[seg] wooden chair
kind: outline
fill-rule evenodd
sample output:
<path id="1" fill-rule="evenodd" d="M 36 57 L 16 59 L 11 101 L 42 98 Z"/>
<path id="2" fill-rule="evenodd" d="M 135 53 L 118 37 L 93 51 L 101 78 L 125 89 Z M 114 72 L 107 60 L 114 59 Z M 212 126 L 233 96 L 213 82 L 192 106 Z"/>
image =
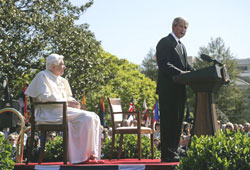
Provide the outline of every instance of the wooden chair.
<path id="1" fill-rule="evenodd" d="M 42 136 L 41 141 L 41 145 L 39 158 L 38 162 L 39 164 L 42 162 L 44 153 L 46 138 L 46 133 L 49 131 L 62 131 L 63 133 L 63 160 L 64 164 L 67 164 L 68 141 L 68 134 L 67 117 L 66 112 L 67 114 L 67 103 L 65 102 L 34 102 L 32 98 L 30 98 L 31 110 L 30 115 L 31 131 L 31 135 L 29 143 L 28 154 L 27 160 L 26 164 L 28 164 L 31 159 L 32 153 L 32 151 L 34 147 L 34 136 L 36 131 L 40 131 Z M 58 104 L 62 105 L 63 109 L 63 114 L 62 112 L 63 117 L 62 122 L 61 124 L 36 124 L 35 119 L 35 107 L 38 105 L 58 105 Z"/>
<path id="2" fill-rule="evenodd" d="M 140 161 L 142 157 L 141 146 L 141 135 L 144 134 L 150 134 L 151 142 L 151 155 L 153 160 L 154 158 L 154 139 L 153 120 L 153 114 L 151 114 L 151 127 L 142 127 L 141 124 L 141 116 L 140 112 L 123 112 L 121 102 L 119 98 L 108 98 L 108 100 L 110 108 L 112 124 L 112 146 L 110 152 L 110 158 L 111 160 L 113 151 L 114 147 L 115 141 L 115 136 L 116 134 L 120 134 L 120 141 L 119 148 L 118 159 L 120 159 L 122 149 L 123 137 L 124 134 L 137 134 L 138 140 L 138 158 Z M 122 125 L 124 115 L 136 115 L 137 122 L 137 126 L 133 127 L 129 126 L 127 127 Z M 117 126 L 117 124 L 120 124 L 121 126 Z"/>

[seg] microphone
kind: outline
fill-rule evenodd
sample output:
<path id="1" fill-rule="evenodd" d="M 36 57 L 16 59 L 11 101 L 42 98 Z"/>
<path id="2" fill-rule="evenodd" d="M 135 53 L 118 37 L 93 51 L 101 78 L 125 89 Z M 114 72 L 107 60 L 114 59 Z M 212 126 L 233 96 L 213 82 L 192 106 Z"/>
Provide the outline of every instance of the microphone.
<path id="1" fill-rule="evenodd" d="M 208 62 L 213 62 L 214 64 L 218 64 L 219 66 L 223 66 L 223 64 L 215 59 L 214 59 L 211 57 L 205 54 L 201 54 L 201 59 Z"/>

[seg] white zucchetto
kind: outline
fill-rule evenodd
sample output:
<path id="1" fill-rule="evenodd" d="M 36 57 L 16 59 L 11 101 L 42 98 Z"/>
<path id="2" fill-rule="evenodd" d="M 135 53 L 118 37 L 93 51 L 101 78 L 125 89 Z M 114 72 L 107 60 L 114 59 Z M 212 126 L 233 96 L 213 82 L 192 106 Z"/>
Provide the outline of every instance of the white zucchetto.
<path id="1" fill-rule="evenodd" d="M 50 67 L 51 65 L 56 63 L 57 61 L 59 63 L 60 60 L 63 60 L 64 56 L 62 55 L 55 54 L 51 54 L 47 57 L 46 58 L 46 69 L 49 70 L 50 70 Z"/>

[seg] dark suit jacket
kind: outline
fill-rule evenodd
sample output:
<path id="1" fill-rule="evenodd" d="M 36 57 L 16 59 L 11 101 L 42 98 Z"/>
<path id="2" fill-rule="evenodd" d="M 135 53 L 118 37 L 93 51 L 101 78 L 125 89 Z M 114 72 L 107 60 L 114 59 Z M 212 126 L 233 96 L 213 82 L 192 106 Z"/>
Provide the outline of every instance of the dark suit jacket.
<path id="1" fill-rule="evenodd" d="M 184 91 L 185 86 L 180 84 L 177 84 L 173 82 L 173 76 L 179 75 L 181 71 L 187 71 L 192 69 L 190 65 L 188 64 L 187 59 L 187 55 L 186 50 L 183 44 L 183 48 L 184 53 L 182 56 L 180 48 L 177 46 L 178 44 L 174 38 L 170 33 L 168 36 L 161 39 L 157 45 L 156 50 L 157 62 L 159 70 L 157 88 L 157 92 L 160 93 L 167 93 L 168 96 L 171 96 L 170 93 L 174 95 L 176 92 L 185 93 Z"/>
<path id="2" fill-rule="evenodd" d="M 158 44 L 156 48 L 157 63 L 159 68 L 157 88 L 159 96 L 160 111 L 161 139 L 161 157 L 163 160 L 169 157 L 173 156 L 173 152 L 177 149 L 179 143 L 181 132 L 182 123 L 184 115 L 185 104 L 186 98 L 186 89 L 185 85 L 181 84 L 175 83 L 172 78 L 177 75 L 182 71 L 192 70 L 190 66 L 187 62 L 187 57 L 186 50 L 183 44 L 183 54 L 181 53 L 181 49 L 177 42 L 170 33 L 168 36 L 161 39 Z"/>

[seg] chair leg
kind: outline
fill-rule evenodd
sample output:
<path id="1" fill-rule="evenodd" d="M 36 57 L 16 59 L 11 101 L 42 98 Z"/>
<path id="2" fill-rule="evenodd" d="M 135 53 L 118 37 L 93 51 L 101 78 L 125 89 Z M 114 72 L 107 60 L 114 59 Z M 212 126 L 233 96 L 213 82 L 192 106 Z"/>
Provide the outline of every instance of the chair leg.
<path id="1" fill-rule="evenodd" d="M 31 135 L 28 142 L 28 152 L 26 165 L 28 165 L 29 161 L 30 162 L 32 154 L 32 151 L 34 147 L 34 133 L 35 133 L 33 129 L 31 129 Z"/>
<path id="2" fill-rule="evenodd" d="M 112 156 L 115 142 L 115 133 L 113 131 L 112 136 L 112 144 L 110 152 L 110 161 L 112 158 Z"/>
<path id="3" fill-rule="evenodd" d="M 67 164 L 67 160 L 68 148 L 68 131 L 66 128 L 63 132 L 63 160 L 64 164 Z"/>
<path id="4" fill-rule="evenodd" d="M 140 161 L 142 157 L 141 148 L 141 133 L 138 133 L 137 137 L 138 135 L 138 157 Z"/>
<path id="5" fill-rule="evenodd" d="M 122 151 L 123 138 L 123 134 L 120 134 L 120 141 L 119 148 L 118 159 L 120 159 Z"/>
<path id="6" fill-rule="evenodd" d="M 42 162 L 45 148 L 46 136 L 46 131 L 42 131 L 41 133 L 42 137 L 41 144 L 40 153 L 38 163 L 40 164 Z"/>
<path id="7" fill-rule="evenodd" d="M 151 136 L 151 156 L 153 160 L 154 158 L 154 134 L 149 135 Z"/>

